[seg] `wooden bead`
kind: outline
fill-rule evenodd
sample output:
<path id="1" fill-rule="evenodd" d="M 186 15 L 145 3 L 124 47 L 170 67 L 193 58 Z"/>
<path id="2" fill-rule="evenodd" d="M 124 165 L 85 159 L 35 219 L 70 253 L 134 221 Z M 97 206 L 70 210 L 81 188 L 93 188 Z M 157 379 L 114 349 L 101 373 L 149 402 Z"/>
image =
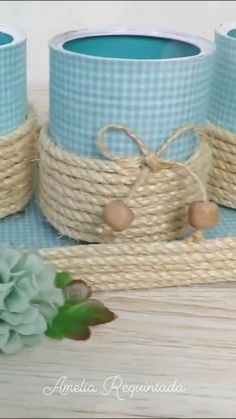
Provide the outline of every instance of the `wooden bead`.
<path id="1" fill-rule="evenodd" d="M 119 200 L 115 200 L 105 206 L 103 212 L 103 217 L 104 223 L 110 226 L 113 230 L 118 231 L 122 231 L 126 229 L 130 226 L 134 219 L 134 215 L 133 212 L 123 201 Z"/>
<path id="2" fill-rule="evenodd" d="M 218 207 L 215 203 L 211 202 L 200 201 L 198 202 L 193 202 L 190 206 L 188 212 L 188 220 L 190 225 L 197 230 L 201 230 L 210 228 L 214 226 L 218 223 L 219 215 L 219 211 Z"/>

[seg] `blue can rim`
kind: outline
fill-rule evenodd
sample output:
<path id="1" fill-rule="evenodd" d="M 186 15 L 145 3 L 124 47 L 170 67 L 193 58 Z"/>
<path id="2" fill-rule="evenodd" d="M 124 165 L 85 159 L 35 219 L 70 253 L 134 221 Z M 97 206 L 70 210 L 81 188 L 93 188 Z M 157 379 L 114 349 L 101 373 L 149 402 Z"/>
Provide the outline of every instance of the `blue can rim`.
<path id="1" fill-rule="evenodd" d="M 115 61 L 136 62 L 173 62 L 178 61 L 194 60 L 203 58 L 214 53 L 215 49 L 214 43 L 203 38 L 189 34 L 174 32 L 166 30 L 136 30 L 118 29 L 103 31 L 93 31 L 86 29 L 82 30 L 71 31 L 59 34 L 53 37 L 49 42 L 49 48 L 53 50 L 59 51 L 66 55 L 82 57 L 86 59 Z M 199 53 L 195 55 L 191 55 L 180 57 L 152 59 L 126 58 L 106 57 L 93 55 L 83 54 L 71 51 L 64 48 L 64 44 L 69 41 L 79 38 L 101 36 L 105 36 L 107 35 L 130 35 L 155 37 L 174 40 L 191 44 L 199 49 Z"/>

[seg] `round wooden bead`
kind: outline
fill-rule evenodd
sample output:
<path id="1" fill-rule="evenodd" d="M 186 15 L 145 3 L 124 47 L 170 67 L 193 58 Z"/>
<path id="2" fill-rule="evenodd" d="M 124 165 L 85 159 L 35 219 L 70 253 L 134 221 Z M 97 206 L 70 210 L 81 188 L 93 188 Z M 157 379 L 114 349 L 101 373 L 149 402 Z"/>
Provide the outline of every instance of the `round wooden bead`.
<path id="1" fill-rule="evenodd" d="M 190 225 L 197 230 L 201 230 L 210 228 L 214 226 L 218 223 L 219 215 L 219 209 L 217 205 L 215 203 L 206 201 L 200 201 L 196 202 L 193 202 L 190 206 L 188 212 L 188 220 Z"/>
<path id="2" fill-rule="evenodd" d="M 119 200 L 115 200 L 105 206 L 103 212 L 103 217 L 104 223 L 110 226 L 113 230 L 118 231 L 122 231 L 126 229 L 130 226 L 134 219 L 134 214 L 133 212 L 123 201 Z"/>

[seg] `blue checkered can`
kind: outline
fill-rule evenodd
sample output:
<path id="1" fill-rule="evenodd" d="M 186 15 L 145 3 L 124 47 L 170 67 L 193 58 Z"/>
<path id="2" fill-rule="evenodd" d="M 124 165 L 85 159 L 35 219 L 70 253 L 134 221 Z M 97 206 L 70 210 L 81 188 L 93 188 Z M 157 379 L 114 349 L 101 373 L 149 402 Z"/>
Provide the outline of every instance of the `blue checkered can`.
<path id="1" fill-rule="evenodd" d="M 99 129 L 106 124 L 121 124 L 129 127 L 136 131 L 150 149 L 157 149 L 174 129 L 189 124 L 204 125 L 206 121 L 214 49 L 214 44 L 202 38 L 180 33 L 161 31 L 116 30 L 108 32 L 91 32 L 87 30 L 69 32 L 55 36 L 50 42 L 50 92 L 49 133 L 56 143 L 68 151 L 77 155 L 90 158 L 104 158 L 96 146 L 96 136 Z M 139 150 L 122 132 L 110 132 L 109 137 L 109 149 L 115 155 L 137 155 Z M 185 160 L 193 151 L 196 139 L 189 134 L 174 144 L 166 153 L 167 158 Z"/>
<path id="2" fill-rule="evenodd" d="M 216 125 L 231 132 L 236 132 L 236 22 L 234 23 L 221 24 L 215 31 L 215 38 L 216 48 L 215 61 L 213 69 L 212 86 L 210 98 L 209 116 L 209 120 Z"/>
<path id="3" fill-rule="evenodd" d="M 26 36 L 18 30 L 4 25 L 0 25 L 0 110 L 0 136 L 15 130 L 19 125 L 23 123 L 26 117 L 27 109 L 26 75 Z"/>

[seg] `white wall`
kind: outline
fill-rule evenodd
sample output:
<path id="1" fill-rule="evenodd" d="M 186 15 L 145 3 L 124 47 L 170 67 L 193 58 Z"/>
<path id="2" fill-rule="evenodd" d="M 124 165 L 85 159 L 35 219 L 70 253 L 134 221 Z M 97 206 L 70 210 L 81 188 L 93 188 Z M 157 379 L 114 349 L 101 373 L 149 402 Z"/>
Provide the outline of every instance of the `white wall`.
<path id="1" fill-rule="evenodd" d="M 236 1 L 231 1 L 0 1 L 0 17 L 1 23 L 13 24 L 25 31 L 28 36 L 28 73 L 29 83 L 46 84 L 48 79 L 48 51 L 47 44 L 50 37 L 59 32 L 87 27 L 98 28 L 112 26 L 138 27 L 149 28 L 169 28 L 198 34 L 212 39 L 215 26 L 221 23 L 236 20 Z"/>

